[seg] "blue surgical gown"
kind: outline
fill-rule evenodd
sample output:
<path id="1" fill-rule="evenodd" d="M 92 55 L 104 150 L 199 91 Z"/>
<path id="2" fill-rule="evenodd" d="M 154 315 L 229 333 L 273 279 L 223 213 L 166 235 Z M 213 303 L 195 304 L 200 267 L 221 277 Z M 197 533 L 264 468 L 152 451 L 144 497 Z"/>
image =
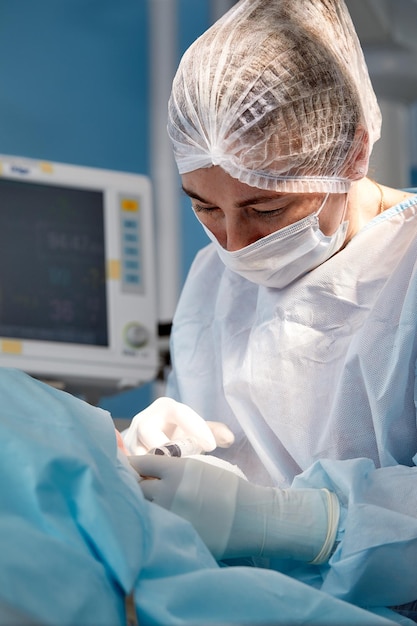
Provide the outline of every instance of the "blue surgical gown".
<path id="1" fill-rule="evenodd" d="M 0 625 L 7 626 L 120 626 L 126 625 L 125 596 L 132 594 L 139 625 L 179 626 L 300 624 L 381 626 L 408 622 L 387 611 L 368 612 L 327 595 L 277 572 L 249 567 L 219 567 L 189 523 L 144 500 L 133 472 L 117 451 L 113 423 L 108 413 L 33 379 L 19 371 L 0 368 L 0 462 L 2 479 L 0 502 Z"/>

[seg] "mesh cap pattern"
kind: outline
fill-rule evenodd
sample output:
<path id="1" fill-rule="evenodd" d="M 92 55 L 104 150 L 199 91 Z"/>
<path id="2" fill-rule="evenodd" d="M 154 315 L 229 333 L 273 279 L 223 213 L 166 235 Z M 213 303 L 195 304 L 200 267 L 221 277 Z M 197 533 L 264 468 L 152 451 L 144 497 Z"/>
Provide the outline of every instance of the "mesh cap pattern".
<path id="1" fill-rule="evenodd" d="M 284 192 L 318 192 L 345 193 L 352 182 L 366 176 L 372 146 L 380 136 L 381 116 L 357 35 L 343 0 L 241 0 L 191 45 L 182 58 L 174 80 L 168 108 L 168 130 L 180 174 L 217 164 L 233 177 L 253 187 Z"/>

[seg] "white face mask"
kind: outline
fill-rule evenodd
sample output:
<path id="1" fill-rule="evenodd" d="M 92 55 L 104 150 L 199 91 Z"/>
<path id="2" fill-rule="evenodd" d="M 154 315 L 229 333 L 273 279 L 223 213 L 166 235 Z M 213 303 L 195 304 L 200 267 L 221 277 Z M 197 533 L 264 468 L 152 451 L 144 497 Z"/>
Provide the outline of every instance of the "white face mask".
<path id="1" fill-rule="evenodd" d="M 348 225 L 348 221 L 343 221 L 333 235 L 325 236 L 319 228 L 319 221 L 318 217 L 328 198 L 327 194 L 320 208 L 314 213 L 300 220 L 262 238 L 243 248 L 232 252 L 225 250 L 219 243 L 214 235 L 203 225 L 205 231 L 216 246 L 218 254 L 225 265 L 234 272 L 257 284 L 274 288 L 284 288 L 295 280 L 326 261 L 341 248 L 345 240 Z M 342 221 L 347 207 L 345 202 Z"/>

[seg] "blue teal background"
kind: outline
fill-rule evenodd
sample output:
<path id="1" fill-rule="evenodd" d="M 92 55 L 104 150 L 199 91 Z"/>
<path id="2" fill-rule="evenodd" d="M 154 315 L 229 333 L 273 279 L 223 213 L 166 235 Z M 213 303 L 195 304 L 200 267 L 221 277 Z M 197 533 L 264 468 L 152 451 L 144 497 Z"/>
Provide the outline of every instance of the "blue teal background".
<path id="1" fill-rule="evenodd" d="M 0 1 L 0 153 L 150 175 L 149 136 L 149 40 L 149 0 L 7 0 Z M 185 49 L 209 24 L 208 0 L 178 0 L 177 26 L 179 35 L 178 60 Z M 103 398 L 100 404 L 112 412 L 114 417 L 128 418 L 148 404 L 151 398 L 150 385 L 109 398 Z M 181 217 L 183 240 L 181 265 L 184 278 L 196 250 L 207 241 L 184 200 Z"/>

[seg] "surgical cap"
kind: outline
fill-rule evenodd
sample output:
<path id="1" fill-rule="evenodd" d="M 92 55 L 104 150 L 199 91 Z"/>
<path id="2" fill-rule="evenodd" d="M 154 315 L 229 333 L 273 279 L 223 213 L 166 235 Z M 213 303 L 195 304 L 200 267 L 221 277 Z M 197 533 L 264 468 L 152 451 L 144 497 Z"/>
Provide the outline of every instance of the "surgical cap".
<path id="1" fill-rule="evenodd" d="M 190 46 L 184 55 L 174 78 L 168 113 L 168 130 L 180 174 L 217 164 L 234 178 L 253 187 L 283 192 L 346 192 L 352 182 L 366 176 L 372 146 L 380 134 L 381 116 L 355 29 L 343 0 L 241 0 Z"/>

